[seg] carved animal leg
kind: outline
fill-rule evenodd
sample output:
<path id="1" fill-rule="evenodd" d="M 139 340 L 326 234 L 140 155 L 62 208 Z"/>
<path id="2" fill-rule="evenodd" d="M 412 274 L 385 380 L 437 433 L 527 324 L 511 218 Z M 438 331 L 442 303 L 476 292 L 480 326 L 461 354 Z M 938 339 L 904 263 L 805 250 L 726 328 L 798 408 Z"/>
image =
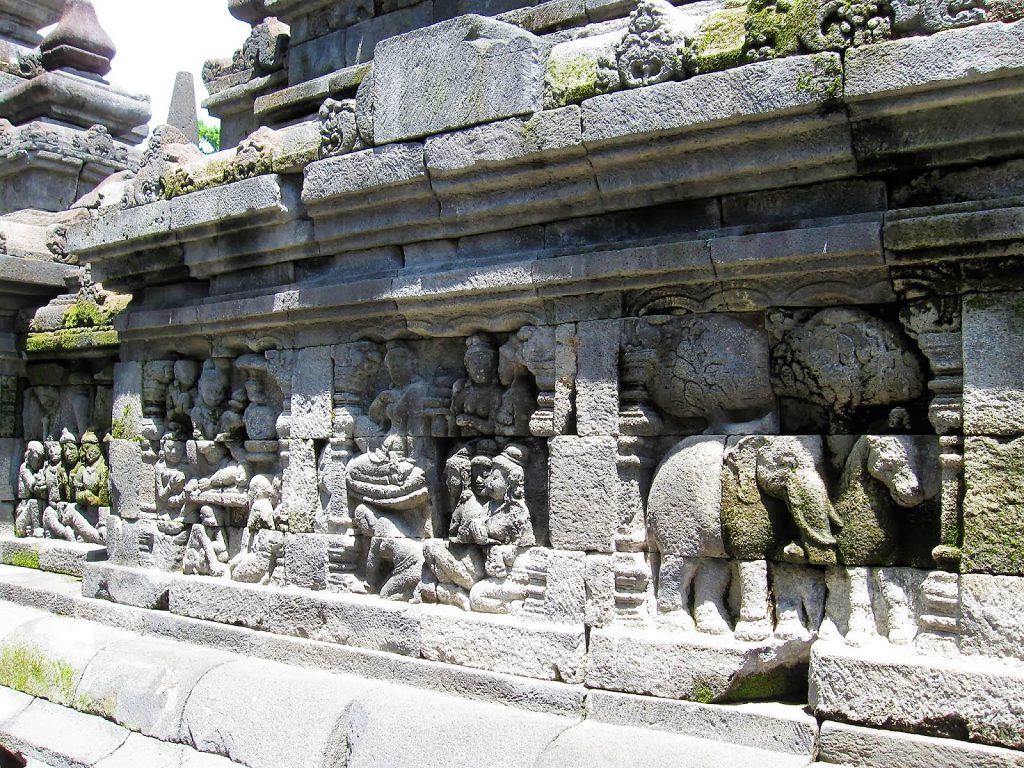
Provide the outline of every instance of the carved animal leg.
<path id="1" fill-rule="evenodd" d="M 871 591 L 868 568 L 863 567 L 848 568 L 849 582 L 849 607 L 848 630 L 846 637 L 846 642 L 851 645 L 858 646 L 864 645 L 877 635 L 871 601 Z"/>
<path id="2" fill-rule="evenodd" d="M 905 572 L 895 568 L 880 568 L 875 570 L 875 576 L 884 601 L 886 613 L 886 633 L 891 643 L 898 644 L 910 644 L 918 633 L 910 596 L 905 581 Z"/>
<path id="3" fill-rule="evenodd" d="M 730 576 L 730 564 L 727 560 L 715 558 L 702 558 L 694 580 L 694 617 L 698 631 L 711 634 L 726 634 L 731 632 L 727 609 L 724 604 L 725 595 L 728 588 Z"/>
<path id="4" fill-rule="evenodd" d="M 763 560 L 756 561 L 740 561 L 735 563 L 739 588 L 739 616 L 736 624 L 735 635 L 737 639 L 750 642 L 764 640 L 772 634 L 772 624 L 769 616 L 768 591 L 768 575 L 767 562 Z"/>
<path id="5" fill-rule="evenodd" d="M 676 555 L 662 555 L 658 572 L 658 580 L 656 598 L 658 613 L 668 615 L 673 621 L 677 621 L 689 629 L 694 628 L 694 623 L 689 613 L 690 597 L 694 576 L 699 561 L 695 558 L 689 558 Z"/>
<path id="6" fill-rule="evenodd" d="M 772 578 L 776 609 L 776 636 L 783 640 L 810 640 L 811 634 L 806 623 L 806 617 L 803 611 L 803 601 L 800 580 L 802 567 L 785 563 L 772 563 Z"/>

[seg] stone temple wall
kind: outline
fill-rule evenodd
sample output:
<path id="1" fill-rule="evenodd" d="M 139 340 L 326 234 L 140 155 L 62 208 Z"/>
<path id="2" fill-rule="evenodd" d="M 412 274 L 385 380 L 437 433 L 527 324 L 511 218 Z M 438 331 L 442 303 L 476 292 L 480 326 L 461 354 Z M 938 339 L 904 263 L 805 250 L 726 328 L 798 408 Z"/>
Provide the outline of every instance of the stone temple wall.
<path id="1" fill-rule="evenodd" d="M 61 535 L 105 546 L 108 562 L 78 564 L 84 595 L 181 617 L 483 671 L 485 680 L 532 679 L 593 691 L 713 704 L 797 700 L 818 720 L 947 739 L 919 764 L 978 742 L 997 766 L 1024 762 L 1024 541 L 1024 228 L 1024 22 L 1016 5 L 991 2 L 728 2 L 593 4 L 576 0 L 496 7 L 267 1 L 230 3 L 254 32 L 232 61 L 209 62 L 210 107 L 224 116 L 228 149 L 204 156 L 173 126 L 157 129 L 137 169 L 116 175 L 52 230 L 66 259 L 86 265 L 110 297 L 116 342 L 104 356 L 63 353 L 60 340 L 28 360 L 66 365 L 65 384 L 23 424 L 29 444 L 19 477 L 15 532 L 42 540 L 4 544 L 15 555 Z M 833 753 L 856 764 L 856 745 Z"/>

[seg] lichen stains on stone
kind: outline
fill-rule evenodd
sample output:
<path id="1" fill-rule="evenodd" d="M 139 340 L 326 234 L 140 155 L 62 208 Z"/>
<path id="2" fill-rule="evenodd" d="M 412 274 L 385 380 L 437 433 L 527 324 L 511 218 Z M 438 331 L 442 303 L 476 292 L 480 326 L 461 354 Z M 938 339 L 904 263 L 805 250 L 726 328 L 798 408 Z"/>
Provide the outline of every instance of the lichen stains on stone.
<path id="1" fill-rule="evenodd" d="M 32 696 L 38 696 L 60 704 L 67 705 L 74 701 L 76 670 L 64 660 L 50 658 L 37 647 L 29 645 L 13 645 L 4 648 L 0 653 L 0 684 Z"/>

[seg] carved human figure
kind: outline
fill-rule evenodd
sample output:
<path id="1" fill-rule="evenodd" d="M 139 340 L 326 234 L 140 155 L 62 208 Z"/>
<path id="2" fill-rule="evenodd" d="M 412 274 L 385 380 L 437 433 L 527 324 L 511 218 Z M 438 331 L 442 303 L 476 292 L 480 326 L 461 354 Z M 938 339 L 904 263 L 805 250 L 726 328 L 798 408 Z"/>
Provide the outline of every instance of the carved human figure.
<path id="1" fill-rule="evenodd" d="M 246 493 L 250 482 L 248 470 L 245 462 L 244 449 L 237 443 L 226 444 L 218 442 L 198 442 L 206 468 L 203 476 L 189 479 L 185 487 L 185 493 L 187 500 L 210 491 L 218 491 L 238 493 Z"/>
<path id="2" fill-rule="evenodd" d="M 511 545 L 497 545 L 489 548 L 486 555 L 485 570 L 487 578 L 475 584 L 470 591 L 470 603 L 472 611 L 497 614 L 506 614 L 513 613 L 521 607 L 527 596 L 527 587 L 529 580 L 525 570 L 517 566 L 518 549 Z"/>
<path id="3" fill-rule="evenodd" d="M 239 552 L 228 563 L 232 579 L 239 582 L 269 584 L 284 546 L 284 535 L 278 528 L 277 491 L 272 480 L 264 475 L 254 475 L 250 481 L 248 491 L 249 511 L 245 528 L 242 533 Z"/>
<path id="4" fill-rule="evenodd" d="M 161 441 L 160 454 L 155 466 L 156 500 L 158 513 L 161 518 L 173 520 L 180 520 L 183 514 L 186 498 L 185 490 L 189 479 L 184 469 L 185 451 L 185 443 L 173 439 L 170 435 L 165 435 Z"/>
<path id="5" fill-rule="evenodd" d="M 58 492 L 60 501 L 74 501 L 75 495 L 72 478 L 80 460 L 80 452 L 77 440 L 69 430 L 64 429 L 60 437 L 59 442 L 61 453 L 61 466 L 58 472 Z"/>
<path id="6" fill-rule="evenodd" d="M 257 376 L 253 376 L 245 381 L 245 391 L 248 402 L 244 412 L 243 419 L 247 436 L 251 440 L 274 440 L 277 436 L 276 424 L 280 410 L 270 405 L 264 384 Z"/>
<path id="7" fill-rule="evenodd" d="M 531 374 L 523 361 L 523 341 L 517 336 L 513 336 L 498 349 L 498 378 L 503 390 L 499 407 L 495 417 L 495 433 L 499 435 L 516 436 L 524 436 L 529 434 L 530 421 L 537 407 L 537 394 Z"/>
<path id="8" fill-rule="evenodd" d="M 456 506 L 453 510 L 449 532 L 451 541 L 466 544 L 486 544 L 486 527 L 488 495 L 485 482 L 491 471 L 493 457 L 497 449 L 496 445 L 488 446 L 486 441 L 476 446 L 477 453 L 469 460 L 467 482 L 463 482 Z"/>
<path id="9" fill-rule="evenodd" d="M 505 447 L 501 453 L 492 460 L 490 470 L 484 483 L 484 491 L 488 499 L 485 509 L 486 516 L 471 522 L 469 527 L 475 542 L 479 544 L 510 544 L 522 547 L 532 546 L 536 544 L 529 511 L 525 501 L 525 467 L 527 452 L 523 446 L 512 444 Z"/>
<path id="10" fill-rule="evenodd" d="M 423 543 L 424 565 L 423 580 L 419 587 L 419 596 L 423 602 L 433 602 L 456 606 L 464 610 L 470 610 L 470 591 L 474 585 L 485 577 L 485 561 L 483 552 L 478 546 L 458 544 L 438 539 L 429 539 Z"/>
<path id="11" fill-rule="evenodd" d="M 221 418 L 223 414 L 230 384 L 227 374 L 212 361 L 207 361 L 203 366 L 198 382 L 198 388 L 196 401 L 190 413 L 195 439 L 214 440 L 220 432 Z"/>
<path id="12" fill-rule="evenodd" d="M 184 359 L 176 361 L 173 366 L 173 379 L 168 386 L 166 396 L 166 416 L 167 428 L 173 435 L 182 437 L 191 436 L 193 431 L 191 412 L 195 404 L 195 389 L 200 375 L 200 365 L 196 361 Z"/>
<path id="13" fill-rule="evenodd" d="M 94 432 L 88 431 L 83 435 L 81 447 L 81 460 L 72 477 L 75 494 L 75 503 L 93 509 L 110 505 L 109 472 L 106 461 L 103 457 L 99 440 Z"/>
<path id="14" fill-rule="evenodd" d="M 482 333 L 467 338 L 464 363 L 468 376 L 455 382 L 453 386 L 452 407 L 456 424 L 463 436 L 494 435 L 496 427 L 496 417 L 501 405 L 503 391 L 498 381 L 498 354 L 490 338 Z"/>
<path id="15" fill-rule="evenodd" d="M 428 536 L 430 532 L 432 501 L 428 474 L 434 465 L 434 451 L 425 422 L 430 395 L 428 383 L 417 373 L 415 356 L 402 342 L 389 345 L 384 361 L 393 386 L 376 396 L 367 414 L 385 432 L 379 447 L 354 458 L 347 467 L 349 494 L 358 502 L 374 507 L 373 518 L 385 514 L 392 516 L 395 524 L 409 535 Z"/>
<path id="16" fill-rule="evenodd" d="M 49 498 L 49 491 L 46 482 L 44 447 L 40 441 L 30 441 L 27 445 L 18 476 L 17 495 L 18 501 L 15 520 L 15 533 L 17 537 L 41 536 L 43 530 L 42 515 Z"/>
<path id="17" fill-rule="evenodd" d="M 183 573 L 187 575 L 230 576 L 228 546 L 228 536 L 226 526 L 225 509 L 210 505 L 202 505 L 199 510 L 200 522 L 192 525 L 183 560 Z"/>
<path id="18" fill-rule="evenodd" d="M 424 561 L 424 548 L 421 540 L 408 537 L 391 518 L 377 515 L 371 505 L 361 504 L 356 507 L 354 518 L 356 525 L 363 534 L 370 537 L 366 566 L 366 580 L 368 589 L 377 592 L 381 598 L 391 600 L 409 600 L 413 598 L 420 583 Z"/>

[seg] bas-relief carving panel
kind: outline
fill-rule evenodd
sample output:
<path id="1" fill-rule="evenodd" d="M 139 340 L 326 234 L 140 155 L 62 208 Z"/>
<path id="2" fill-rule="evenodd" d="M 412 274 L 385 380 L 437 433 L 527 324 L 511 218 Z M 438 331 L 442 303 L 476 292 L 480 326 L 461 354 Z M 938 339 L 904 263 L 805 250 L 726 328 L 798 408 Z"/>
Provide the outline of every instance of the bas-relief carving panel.
<path id="1" fill-rule="evenodd" d="M 589 551 L 572 566 L 588 588 L 574 614 L 597 628 L 621 627 L 714 648 L 698 637 L 719 638 L 738 654 L 770 651 L 787 674 L 806 661 L 813 638 L 915 640 L 935 548 L 955 559 L 959 520 L 944 513 L 943 450 L 928 420 L 925 386 L 930 363 L 897 319 L 883 307 L 627 317 L 603 340 L 618 361 L 618 434 L 585 440 L 610 440 L 617 457 L 602 513 L 616 515 L 612 552 Z M 549 464 L 549 440 L 573 428 L 573 418 L 553 419 L 561 366 L 557 354 L 591 354 L 575 341 L 576 324 L 527 327 L 510 334 L 478 333 L 463 339 L 372 341 L 204 360 L 150 361 L 143 366 L 141 445 L 153 473 L 155 505 L 138 522 L 117 521 L 113 552 L 128 553 L 126 562 L 247 582 L 375 594 L 381 599 L 443 604 L 474 612 L 545 615 L 545 594 L 566 577 L 550 557 L 548 521 L 575 513 L 564 506 L 548 507 Z M 581 399 L 591 381 L 561 382 Z M 589 478 L 575 478 L 584 506 Z M 27 456 L 26 489 L 37 459 Z"/>

